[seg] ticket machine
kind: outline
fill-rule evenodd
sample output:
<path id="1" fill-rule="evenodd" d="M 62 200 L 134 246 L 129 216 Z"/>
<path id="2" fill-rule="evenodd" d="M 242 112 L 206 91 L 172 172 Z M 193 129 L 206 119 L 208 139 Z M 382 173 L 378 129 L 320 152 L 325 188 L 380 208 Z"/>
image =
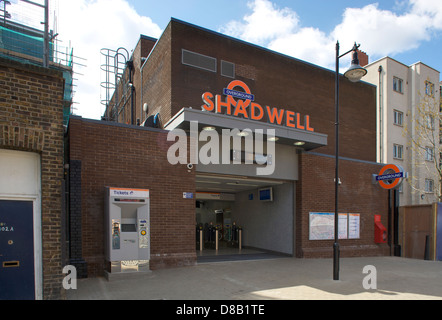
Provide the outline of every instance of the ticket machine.
<path id="1" fill-rule="evenodd" d="M 149 205 L 149 190 L 145 189 L 134 189 L 105 187 L 105 243 L 106 275 L 109 279 L 110 274 L 130 272 L 140 272 L 149 270 L 150 248 L 150 226 L 149 222 L 150 218 Z"/>

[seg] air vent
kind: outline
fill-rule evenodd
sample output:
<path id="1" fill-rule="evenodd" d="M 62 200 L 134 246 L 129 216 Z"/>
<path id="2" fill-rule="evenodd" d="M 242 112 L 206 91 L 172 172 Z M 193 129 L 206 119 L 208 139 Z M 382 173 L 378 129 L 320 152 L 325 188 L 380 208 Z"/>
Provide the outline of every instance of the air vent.
<path id="1" fill-rule="evenodd" d="M 221 61 L 221 75 L 226 77 L 235 78 L 235 66 L 233 63 L 225 61 Z"/>
<path id="2" fill-rule="evenodd" d="M 197 53 L 182 49 L 182 62 L 183 64 L 195 67 L 209 71 L 214 72 L 218 71 L 217 70 L 216 66 L 217 62 L 216 58 L 211 57 L 207 56 Z"/>

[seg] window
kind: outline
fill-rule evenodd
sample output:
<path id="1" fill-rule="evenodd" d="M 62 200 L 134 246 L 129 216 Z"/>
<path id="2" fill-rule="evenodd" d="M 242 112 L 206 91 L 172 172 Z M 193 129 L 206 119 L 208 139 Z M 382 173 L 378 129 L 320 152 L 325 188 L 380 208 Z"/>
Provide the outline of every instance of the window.
<path id="1" fill-rule="evenodd" d="M 428 96 L 433 96 L 434 94 L 434 85 L 433 83 L 429 81 L 425 81 L 425 91 Z"/>
<path id="2" fill-rule="evenodd" d="M 425 192 L 431 193 L 434 192 L 434 181 L 431 179 L 425 179 Z"/>
<path id="3" fill-rule="evenodd" d="M 393 157 L 396 159 L 403 159 L 403 147 L 402 145 L 394 144 L 393 147 Z"/>
<path id="4" fill-rule="evenodd" d="M 224 76 L 232 78 L 236 77 L 235 76 L 235 66 L 233 63 L 221 60 L 221 75 Z"/>
<path id="5" fill-rule="evenodd" d="M 400 93 L 403 93 L 403 80 L 399 78 L 395 77 L 393 77 L 393 90 Z"/>
<path id="6" fill-rule="evenodd" d="M 435 124 L 434 117 L 432 115 L 428 114 L 426 117 L 426 127 L 429 129 L 434 130 L 435 126 Z"/>
<path id="7" fill-rule="evenodd" d="M 209 71 L 214 72 L 218 71 L 217 70 L 216 65 L 217 59 L 212 57 L 207 56 L 197 53 L 182 49 L 182 62 L 183 64 L 195 67 Z"/>
<path id="8" fill-rule="evenodd" d="M 396 110 L 394 110 L 394 124 L 396 125 L 403 126 L 403 112 Z"/>
<path id="9" fill-rule="evenodd" d="M 425 150 L 425 160 L 428 161 L 433 161 L 434 157 L 434 152 L 433 148 L 429 147 L 426 147 Z"/>

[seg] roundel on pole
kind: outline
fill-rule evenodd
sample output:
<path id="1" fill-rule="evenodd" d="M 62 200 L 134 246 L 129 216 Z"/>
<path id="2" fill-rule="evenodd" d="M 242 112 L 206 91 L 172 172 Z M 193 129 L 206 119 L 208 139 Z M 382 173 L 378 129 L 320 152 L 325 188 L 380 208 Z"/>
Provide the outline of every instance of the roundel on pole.
<path id="1" fill-rule="evenodd" d="M 393 164 L 390 164 L 386 165 L 380 170 L 379 175 L 376 176 L 376 180 L 382 188 L 387 189 L 394 189 L 398 187 L 399 187 L 406 175 L 402 167 Z"/>

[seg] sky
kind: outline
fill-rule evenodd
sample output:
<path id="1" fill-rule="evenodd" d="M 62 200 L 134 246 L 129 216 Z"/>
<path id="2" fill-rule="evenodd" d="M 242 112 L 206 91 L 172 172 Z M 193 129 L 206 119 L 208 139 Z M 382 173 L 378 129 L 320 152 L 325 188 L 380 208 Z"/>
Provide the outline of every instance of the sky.
<path id="1" fill-rule="evenodd" d="M 387 55 L 407 65 L 420 61 L 442 72 L 442 0 L 333 0 L 153 0 L 51 0 L 51 21 L 63 46 L 72 47 L 80 65 L 74 67 L 76 83 L 74 100 L 75 114 L 98 120 L 104 112 L 104 107 L 100 102 L 105 96 L 100 84 L 105 78 L 99 66 L 104 62 L 99 50 L 103 48 L 115 50 L 123 46 L 130 52 L 135 46 L 141 34 L 155 38 L 159 38 L 172 17 L 258 45 L 329 69 L 334 70 L 336 41 L 340 42 L 341 52 L 350 50 L 355 42 L 361 45 L 360 49 L 369 55 L 370 63 Z M 340 62 L 341 66 L 351 63 L 343 58 Z"/>

